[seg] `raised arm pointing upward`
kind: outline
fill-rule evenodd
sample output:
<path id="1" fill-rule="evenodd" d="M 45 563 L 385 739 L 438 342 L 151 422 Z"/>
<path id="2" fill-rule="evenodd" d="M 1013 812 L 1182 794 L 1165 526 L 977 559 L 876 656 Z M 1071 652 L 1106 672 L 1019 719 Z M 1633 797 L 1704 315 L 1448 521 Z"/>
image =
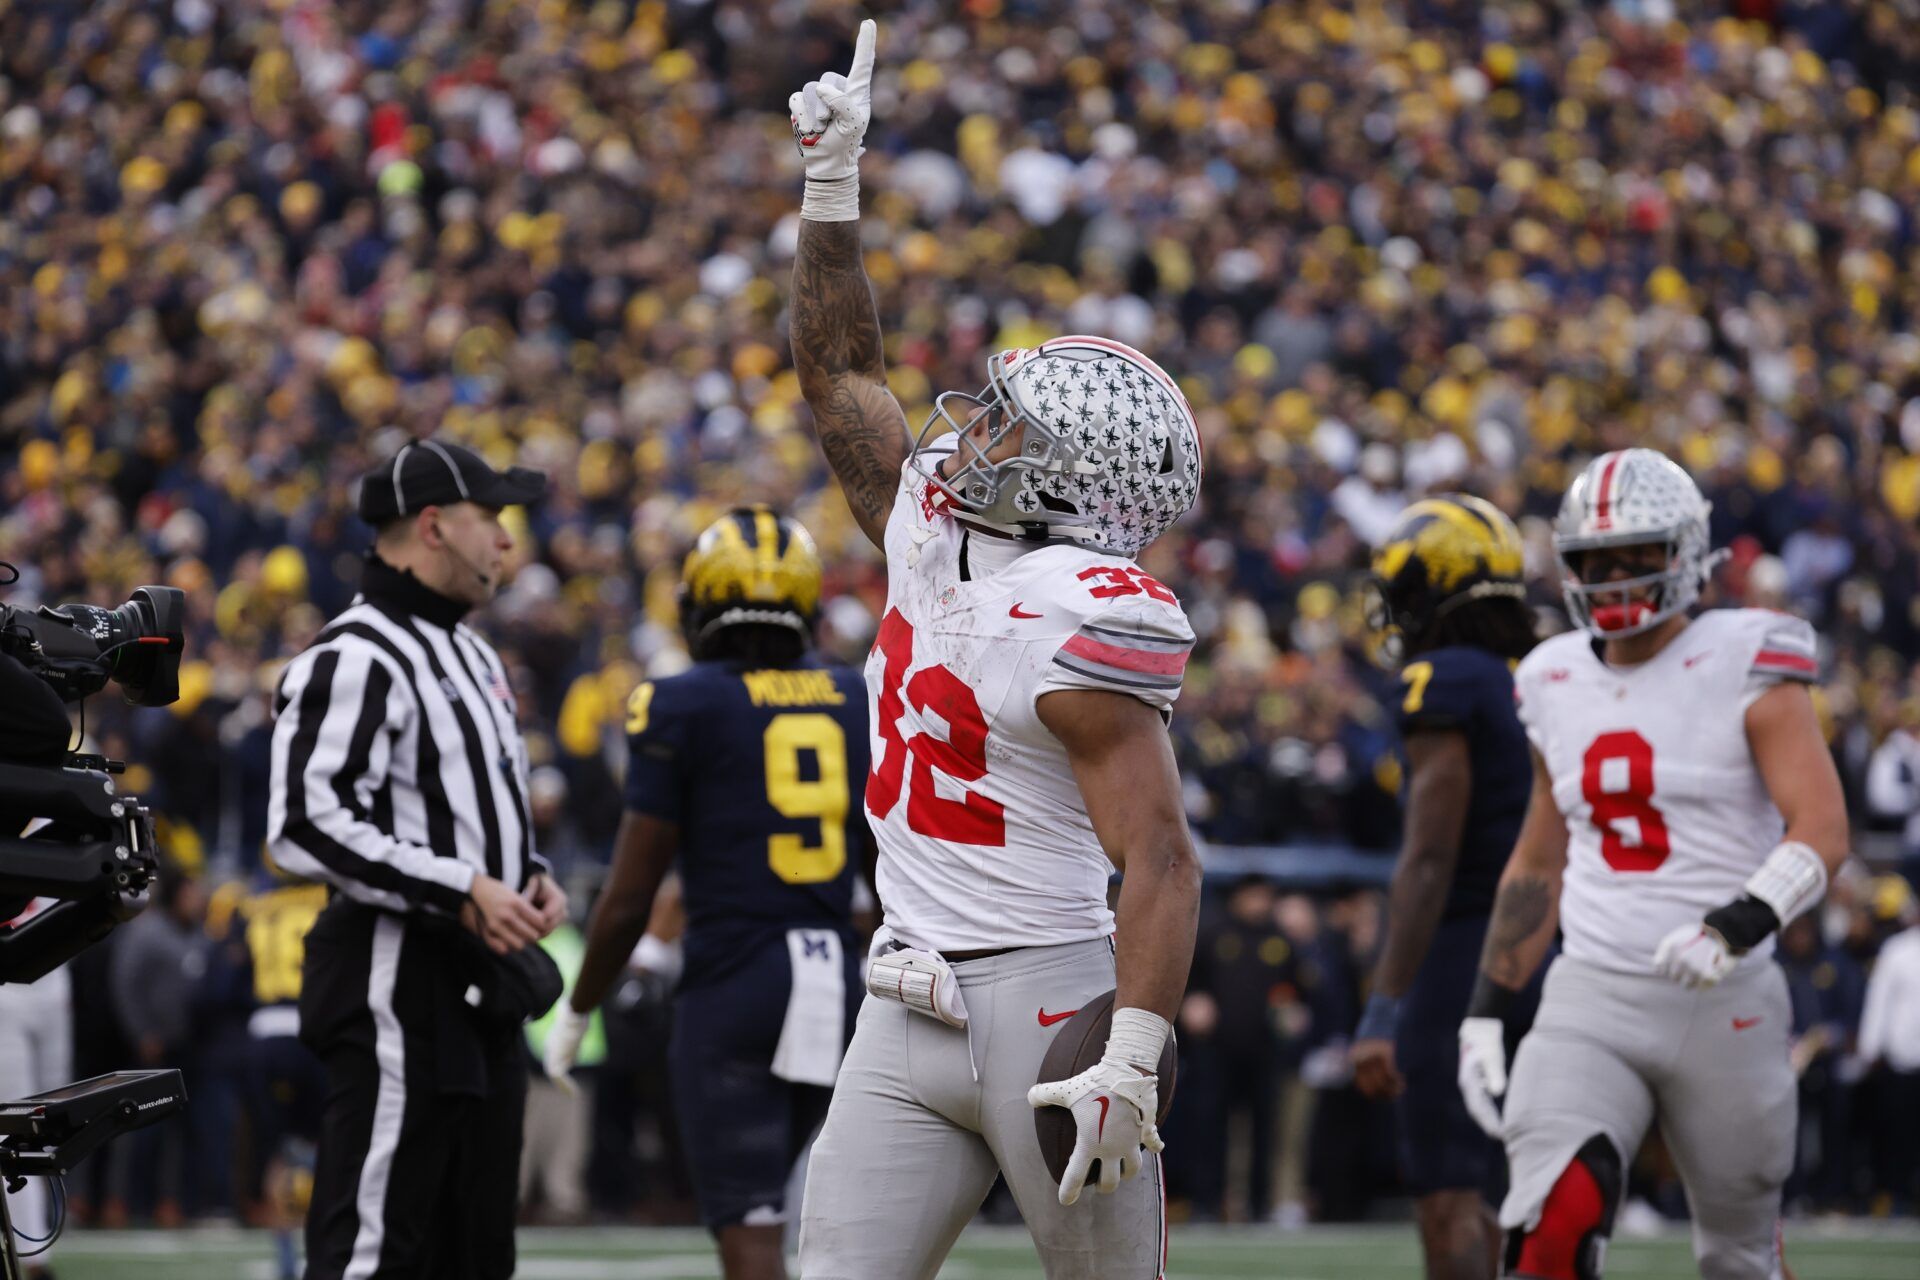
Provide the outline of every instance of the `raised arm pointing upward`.
<path id="1" fill-rule="evenodd" d="M 860 253 L 858 160 L 870 115 L 876 23 L 862 22 L 849 75 L 830 74 L 790 98 L 790 111 L 807 174 L 789 317 L 794 363 L 825 455 L 863 532 L 878 546 L 910 446 L 904 413 L 886 384 L 880 325 Z"/>

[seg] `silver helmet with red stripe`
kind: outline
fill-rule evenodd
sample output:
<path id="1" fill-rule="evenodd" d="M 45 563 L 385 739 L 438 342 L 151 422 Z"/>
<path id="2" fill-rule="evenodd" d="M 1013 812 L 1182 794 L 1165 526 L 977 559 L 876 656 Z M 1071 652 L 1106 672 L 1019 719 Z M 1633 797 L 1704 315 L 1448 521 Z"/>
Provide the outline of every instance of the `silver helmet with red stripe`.
<path id="1" fill-rule="evenodd" d="M 1598 636 L 1617 638 L 1646 631 L 1693 606 L 1716 560 L 1709 550 L 1708 516 L 1711 506 L 1687 472 L 1667 456 L 1644 447 L 1603 453 L 1588 464 L 1567 490 L 1554 525 L 1553 544 L 1562 568 L 1564 600 L 1575 623 Z M 1621 577 L 1620 564 L 1635 566 Z"/>
<path id="2" fill-rule="evenodd" d="M 941 504 L 963 523 L 1026 541 L 1075 541 L 1092 549 L 1133 557 L 1192 508 L 1203 472 L 1200 438 L 1192 410 L 1172 378 L 1149 357 L 1124 344 L 1101 337 L 1077 335 L 1053 339 L 1033 348 L 1001 351 L 990 358 L 988 386 L 978 395 L 945 392 L 920 434 L 909 463 L 944 498 Z"/>

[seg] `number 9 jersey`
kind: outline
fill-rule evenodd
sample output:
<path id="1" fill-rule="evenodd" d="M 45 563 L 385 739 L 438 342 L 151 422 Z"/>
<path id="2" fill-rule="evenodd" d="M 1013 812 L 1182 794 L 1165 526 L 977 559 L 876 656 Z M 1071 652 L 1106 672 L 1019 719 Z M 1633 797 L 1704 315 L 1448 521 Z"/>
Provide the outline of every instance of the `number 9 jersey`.
<path id="1" fill-rule="evenodd" d="M 1522 723 L 1551 775 L 1554 798 L 1567 823 L 1570 846 L 1559 908 L 1566 955 L 1606 969 L 1651 974 L 1653 953 L 1666 933 L 1741 895 L 1746 880 L 1780 839 L 1784 826 L 1755 764 L 1746 733 L 1745 712 L 1771 685 L 1784 680 L 1813 682 L 1817 674 L 1814 633 L 1805 621 L 1769 610 L 1728 609 L 1703 612 L 1650 660 L 1632 668 L 1603 663 L 1585 631 L 1566 632 L 1537 646 L 1515 672 L 1515 691 Z M 1760 963 L 1772 952 L 1772 937 L 1741 960 L 1745 966 Z"/>
<path id="2" fill-rule="evenodd" d="M 721 981 L 793 928 L 827 928 L 849 937 L 854 881 L 862 847 L 857 806 L 867 765 L 867 723 L 859 676 L 847 667 L 750 668 L 737 660 L 698 661 L 684 673 L 638 686 L 628 702 L 629 761 L 625 800 L 627 809 L 673 823 L 680 828 L 678 861 L 688 917 L 682 991 Z"/>
<path id="3" fill-rule="evenodd" d="M 1037 700 L 1051 690 L 1119 691 L 1168 714 L 1180 688 L 1194 636 L 1174 594 L 1127 558 L 1064 543 L 1033 548 L 970 531 L 940 509 L 940 493 L 908 467 L 885 533 L 889 591 L 886 613 L 866 668 L 872 720 L 872 773 L 867 786 L 867 814 L 879 849 L 877 887 L 891 937 L 908 946 L 946 952 L 1057 945 L 1105 937 L 1114 930 L 1106 892 L 1112 867 L 1094 831 L 1064 748 L 1039 719 Z"/>

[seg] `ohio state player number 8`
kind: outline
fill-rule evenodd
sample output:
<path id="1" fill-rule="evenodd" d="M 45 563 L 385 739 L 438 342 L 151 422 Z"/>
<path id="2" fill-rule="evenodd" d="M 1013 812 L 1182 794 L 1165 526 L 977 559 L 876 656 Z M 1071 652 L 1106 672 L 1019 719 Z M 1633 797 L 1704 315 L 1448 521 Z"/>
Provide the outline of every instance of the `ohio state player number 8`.
<path id="1" fill-rule="evenodd" d="M 1647 872 L 1661 866 L 1670 854 L 1669 832 L 1661 812 L 1654 803 L 1654 755 L 1652 746 L 1638 732 L 1623 730 L 1601 734 L 1588 748 L 1583 759 L 1582 790 L 1591 810 L 1591 820 L 1601 835 L 1601 854 L 1610 867 L 1619 872 Z M 1631 843 L 1621 832 L 1622 820 L 1631 819 L 1638 835 Z M 1606 766 L 1614 761 L 1624 762 L 1610 771 Z"/>
<path id="2" fill-rule="evenodd" d="M 876 818 L 885 818 L 900 800 L 904 785 L 909 828 L 920 834 L 961 844 L 999 847 L 1005 844 L 1004 805 L 969 789 L 958 801 L 938 794 L 932 772 L 935 767 L 959 784 L 979 781 L 987 772 L 985 748 L 988 730 L 974 692 L 945 666 L 925 667 L 904 679 L 913 657 L 913 626 L 896 610 L 890 610 L 883 621 L 875 645 L 885 660 L 876 726 L 883 746 L 874 761 L 867 792 L 867 806 Z M 909 702 L 918 713 L 935 715 L 949 726 L 945 740 L 923 730 L 904 740 L 898 723 Z"/>

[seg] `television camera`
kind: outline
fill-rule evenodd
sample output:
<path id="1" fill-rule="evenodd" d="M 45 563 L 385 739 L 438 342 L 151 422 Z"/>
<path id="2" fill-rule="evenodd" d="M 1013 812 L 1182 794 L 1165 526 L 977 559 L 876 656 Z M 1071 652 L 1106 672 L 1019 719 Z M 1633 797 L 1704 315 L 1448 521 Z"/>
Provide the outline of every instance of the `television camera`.
<path id="1" fill-rule="evenodd" d="M 103 757 L 66 752 L 56 749 L 33 760 L 0 759 L 0 983 L 35 981 L 143 910 L 159 869 L 151 813 L 138 797 L 118 793 L 114 778 L 126 766 Z M 116 609 L 76 603 L 27 609 L 0 603 L 0 649 L 65 702 L 76 702 L 116 681 L 135 705 L 166 706 L 177 700 L 185 604 L 182 590 L 144 585 Z M 127 1131 L 155 1122 L 185 1105 L 177 1071 L 159 1071 L 105 1077 L 0 1106 L 0 1182 L 14 1183 L 28 1174 L 62 1175 L 85 1153 Z M 0 1195 L 0 1279 L 21 1274 L 4 1197 Z"/>

